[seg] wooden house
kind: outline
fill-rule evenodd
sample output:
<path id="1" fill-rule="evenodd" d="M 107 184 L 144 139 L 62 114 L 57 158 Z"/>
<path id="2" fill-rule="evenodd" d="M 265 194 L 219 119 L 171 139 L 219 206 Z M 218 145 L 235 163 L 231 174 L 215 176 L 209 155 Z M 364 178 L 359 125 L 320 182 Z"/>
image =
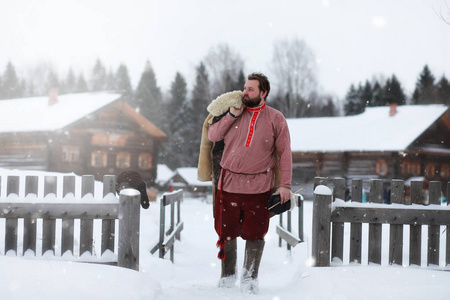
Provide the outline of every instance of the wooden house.
<path id="1" fill-rule="evenodd" d="M 290 131 L 293 156 L 293 187 L 310 187 L 311 180 L 316 176 L 332 178 L 337 177 L 342 177 L 350 180 L 355 178 L 366 179 L 385 179 L 386 183 L 393 179 L 400 179 L 407 180 L 412 177 L 423 178 L 425 182 L 433 180 L 443 181 L 442 187 L 446 189 L 446 183 L 450 178 L 450 120 L 448 107 L 441 105 L 420 105 L 389 107 L 390 106 L 368 108 L 360 115 L 341 117 L 331 117 L 296 119 L 288 119 L 288 124 Z M 305 192 L 312 195 L 312 189 Z"/>
<path id="2" fill-rule="evenodd" d="M 166 189 L 173 189 L 175 190 L 180 188 L 184 190 L 187 194 L 193 197 L 205 197 L 208 195 L 212 195 L 212 181 L 202 182 L 197 179 L 197 168 L 193 167 L 185 167 L 176 169 L 171 177 L 165 184 Z"/>
<path id="3" fill-rule="evenodd" d="M 0 101 L 0 168 L 39 170 L 62 172 L 72 172 L 76 174 L 93 174 L 97 180 L 102 180 L 104 174 L 118 174 L 125 169 L 131 168 L 140 172 L 149 185 L 153 185 L 156 177 L 158 151 L 161 145 L 167 139 L 165 134 L 128 104 L 122 100 L 120 95 L 108 92 L 94 92 L 77 94 L 59 95 L 51 93 L 49 97 L 39 97 L 5 100 Z"/>

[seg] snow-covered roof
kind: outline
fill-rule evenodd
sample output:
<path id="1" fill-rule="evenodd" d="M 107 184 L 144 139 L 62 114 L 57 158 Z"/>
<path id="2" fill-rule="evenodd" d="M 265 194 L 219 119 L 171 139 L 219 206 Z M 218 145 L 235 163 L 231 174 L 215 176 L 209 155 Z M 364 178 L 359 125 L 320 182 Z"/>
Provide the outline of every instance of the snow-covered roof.
<path id="1" fill-rule="evenodd" d="M 197 171 L 198 169 L 194 167 L 186 167 L 182 168 L 177 168 L 175 172 L 181 176 L 190 186 L 212 186 L 212 182 L 211 181 L 205 182 L 199 181 L 197 178 Z"/>
<path id="2" fill-rule="evenodd" d="M 172 178 L 175 173 L 175 172 L 170 169 L 167 165 L 163 164 L 158 164 L 157 167 L 157 176 L 156 181 L 157 183 L 162 185 L 166 183 Z"/>
<path id="3" fill-rule="evenodd" d="M 288 119 L 287 121 L 291 137 L 291 147 L 293 152 L 332 152 L 355 151 L 400 151 L 404 150 L 447 111 L 447 105 L 406 105 L 397 107 L 397 114 L 389 117 L 389 106 L 366 108 L 364 113 L 355 116 Z"/>
<path id="4" fill-rule="evenodd" d="M 83 93 L 59 95 L 57 104 L 49 106 L 48 103 L 49 99 L 47 96 L 5 100 L 0 100 L 0 133 L 11 132 L 26 132 L 51 131 L 61 129 L 113 102 L 120 98 L 120 94 L 108 92 L 92 92 L 90 93 Z"/>

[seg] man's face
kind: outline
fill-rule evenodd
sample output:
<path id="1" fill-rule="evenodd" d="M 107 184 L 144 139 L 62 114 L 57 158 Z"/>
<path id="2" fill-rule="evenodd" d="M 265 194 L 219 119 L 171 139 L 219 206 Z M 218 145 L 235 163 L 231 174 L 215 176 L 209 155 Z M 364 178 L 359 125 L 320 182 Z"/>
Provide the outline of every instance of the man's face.
<path id="1" fill-rule="evenodd" d="M 243 97 L 242 101 L 244 105 L 245 105 L 252 108 L 255 107 L 262 105 L 264 101 L 263 99 L 266 93 L 267 92 L 261 92 L 259 88 L 259 82 L 256 80 L 247 80 L 244 86 Z"/>

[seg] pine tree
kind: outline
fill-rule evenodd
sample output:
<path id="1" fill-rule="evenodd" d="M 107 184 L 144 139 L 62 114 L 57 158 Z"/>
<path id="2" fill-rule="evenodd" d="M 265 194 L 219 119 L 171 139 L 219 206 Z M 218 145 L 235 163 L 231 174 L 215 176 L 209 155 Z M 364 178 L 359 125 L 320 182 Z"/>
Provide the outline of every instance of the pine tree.
<path id="1" fill-rule="evenodd" d="M 344 113 L 346 116 L 359 114 L 365 111 L 365 103 L 362 101 L 361 96 L 362 87 L 361 89 L 361 85 L 358 91 L 352 83 L 349 90 L 346 95 L 344 107 Z"/>
<path id="2" fill-rule="evenodd" d="M 72 69 L 73 68 L 69 68 L 65 83 L 66 91 L 68 93 L 74 93 L 76 90 L 76 80 L 75 75 Z"/>
<path id="3" fill-rule="evenodd" d="M 8 62 L 7 66 L 2 79 L 2 83 L 1 98 L 5 99 L 9 99 L 21 97 L 24 93 L 24 91 L 22 91 L 20 86 L 20 82 L 16 74 L 15 68 L 14 67 L 11 62 Z"/>
<path id="4" fill-rule="evenodd" d="M 424 68 L 420 74 L 414 91 L 412 100 L 413 104 L 430 104 L 437 103 L 436 94 L 436 89 L 434 84 L 435 78 L 429 69 L 427 64 Z"/>
<path id="5" fill-rule="evenodd" d="M 450 105 L 450 86 L 449 82 L 444 75 L 442 77 L 437 84 L 437 91 L 438 103 L 447 104 L 445 105 Z"/>
<path id="6" fill-rule="evenodd" d="M 189 155 L 193 155 L 186 150 L 189 146 L 190 138 L 186 134 L 186 127 L 191 120 L 186 120 L 185 117 L 186 109 L 188 108 L 187 101 L 187 86 L 186 81 L 182 75 L 178 72 L 177 72 L 174 80 L 171 85 L 170 94 L 170 100 L 167 104 L 168 106 L 167 111 L 171 112 L 167 115 L 168 127 L 168 140 L 164 146 L 164 150 L 161 152 L 163 160 L 170 168 L 174 169 L 186 166 L 189 160 Z"/>
<path id="7" fill-rule="evenodd" d="M 94 67 L 92 72 L 91 85 L 91 90 L 94 91 L 102 91 L 106 89 L 106 70 L 102 63 L 101 63 L 100 59 L 97 59 Z"/>
<path id="8" fill-rule="evenodd" d="M 135 95 L 134 104 L 140 113 L 165 132 L 164 123 L 166 113 L 163 105 L 162 94 L 160 89 L 157 84 L 156 77 L 150 62 L 147 61 L 144 72 L 141 76 Z"/>
<path id="9" fill-rule="evenodd" d="M 47 94 L 51 89 L 55 88 L 58 89 L 60 88 L 60 82 L 57 75 L 54 71 L 50 70 L 47 77 L 46 86 L 46 90 Z"/>
<path id="10" fill-rule="evenodd" d="M 361 98 L 362 102 L 364 102 L 366 106 L 370 106 L 370 105 L 373 101 L 373 92 L 372 87 L 369 81 L 367 79 L 366 82 L 363 88 L 362 87 Z"/>
<path id="11" fill-rule="evenodd" d="M 110 70 L 106 77 L 106 90 L 114 90 L 115 84 L 115 78 L 114 74 L 110 68 Z"/>
<path id="12" fill-rule="evenodd" d="M 75 92 L 82 93 L 87 92 L 89 91 L 88 86 L 83 74 L 81 72 L 78 78 L 76 85 Z"/>
<path id="13" fill-rule="evenodd" d="M 406 103 L 406 98 L 402 88 L 399 81 L 398 80 L 394 74 L 391 78 L 387 80 L 384 90 L 384 97 L 385 101 L 389 104 L 395 104 L 402 105 Z"/>
<path id="14" fill-rule="evenodd" d="M 127 68 L 125 65 L 121 64 L 118 69 L 116 75 L 115 80 L 115 90 L 122 95 L 123 102 L 124 101 L 128 103 L 131 104 L 132 100 L 132 90 Z"/>
<path id="15" fill-rule="evenodd" d="M 204 121 L 208 115 L 207 106 L 211 103 L 212 99 L 211 98 L 209 77 L 205 66 L 202 61 L 196 68 L 196 78 L 192 93 L 191 105 L 186 112 L 186 114 L 190 121 L 190 127 L 188 133 L 192 142 L 190 144 L 192 148 L 190 150 L 193 154 L 190 163 L 191 166 L 197 166 L 201 139 L 201 134 Z"/>
<path id="16" fill-rule="evenodd" d="M 384 99 L 384 90 L 382 86 L 380 85 L 378 81 L 376 81 L 372 89 L 372 100 L 370 104 L 370 106 L 383 106 L 387 104 Z"/>

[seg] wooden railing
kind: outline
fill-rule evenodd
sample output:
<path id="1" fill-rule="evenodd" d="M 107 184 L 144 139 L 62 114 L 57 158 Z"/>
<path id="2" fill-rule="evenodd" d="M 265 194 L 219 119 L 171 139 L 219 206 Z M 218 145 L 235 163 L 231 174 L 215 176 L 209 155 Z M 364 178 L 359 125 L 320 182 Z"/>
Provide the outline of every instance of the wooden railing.
<path id="1" fill-rule="evenodd" d="M 383 204 L 383 182 L 378 179 L 370 180 L 370 191 L 367 203 L 362 203 L 362 180 L 353 179 L 351 189 L 351 201 L 345 202 L 346 179 L 336 178 L 333 182 L 334 188 L 332 192 L 326 186 L 326 181 L 315 188 L 314 194 L 312 236 L 312 255 L 315 266 L 329 266 L 331 259 L 336 259 L 344 260 L 344 223 L 350 223 L 349 256 L 349 262 L 356 263 L 361 263 L 362 255 L 362 223 L 368 223 L 368 263 L 381 264 L 382 255 L 382 224 L 389 224 L 389 238 L 383 239 L 389 242 L 388 248 L 389 254 L 388 260 L 389 264 L 405 265 L 438 265 L 441 258 L 440 247 L 441 239 L 445 244 L 445 265 L 450 265 L 450 207 L 441 204 L 441 183 L 437 181 L 429 182 L 428 197 L 424 197 L 421 181 L 412 181 L 410 191 L 410 197 L 405 197 L 403 180 L 392 180 L 390 187 L 390 204 Z M 410 225 L 409 249 L 404 249 L 403 239 L 403 225 Z M 422 262 L 422 239 L 427 239 L 427 251 L 426 262 Z M 403 258 L 403 252 L 409 252 L 409 261 L 405 262 Z M 428 225 L 428 233 L 423 236 L 422 229 L 424 225 Z M 450 183 L 447 183 L 447 200 L 450 195 Z M 446 226 L 445 232 L 440 233 L 440 226 Z"/>
<path id="2" fill-rule="evenodd" d="M 299 193 L 294 196 L 296 199 L 298 217 L 297 228 L 299 234 L 295 235 L 292 229 L 292 211 L 286 211 L 286 225 L 284 225 L 284 213 L 279 215 L 279 223 L 276 228 L 276 232 L 279 237 L 279 247 L 283 247 L 282 246 L 283 239 L 286 243 L 287 250 L 291 251 L 291 247 L 294 247 L 300 243 L 304 241 L 304 233 L 303 226 L 304 222 L 303 218 L 304 214 L 304 209 L 303 198 Z"/>
<path id="3" fill-rule="evenodd" d="M 164 258 L 165 254 L 170 251 L 170 260 L 174 263 L 174 247 L 175 239 L 180 240 L 180 233 L 182 229 L 183 231 L 184 224 L 181 220 L 181 213 L 180 209 L 181 205 L 181 201 L 183 201 L 183 190 L 180 189 L 176 191 L 168 193 L 164 193 L 160 201 L 160 229 L 159 240 L 157 244 L 152 248 L 151 253 L 152 254 L 159 250 L 159 257 Z M 167 205 L 170 205 L 170 227 L 166 232 L 166 209 L 165 211 Z M 175 222 L 175 205 L 177 209 L 177 218 Z"/>
<path id="4" fill-rule="evenodd" d="M 123 190 L 118 200 L 115 194 L 116 177 L 112 175 L 104 175 L 103 188 L 103 198 L 95 199 L 95 186 L 94 175 L 83 175 L 80 189 L 76 193 L 75 176 L 63 176 L 62 185 L 58 186 L 58 176 L 44 176 L 43 191 L 39 190 L 39 176 L 25 176 L 21 186 L 20 176 L 6 176 L 6 197 L 0 198 L 0 219 L 5 219 L 5 226 L 0 228 L 0 237 L 4 242 L 4 253 L 19 255 L 19 241 L 22 241 L 21 254 L 37 258 L 39 253 L 47 259 L 52 257 L 58 259 L 55 249 L 61 249 L 59 259 L 88 262 L 115 264 L 122 267 L 139 270 L 139 233 L 140 211 L 140 193 L 135 190 Z M 101 253 L 98 257 L 94 250 L 95 245 L 94 234 L 94 220 L 101 220 Z M 115 250 L 115 237 L 118 237 L 118 246 Z M 60 198 L 55 195 L 63 193 Z M 118 231 L 116 227 L 116 219 L 118 223 Z M 79 232 L 79 237 L 73 233 Z M 79 256 L 74 255 L 79 252 Z M 76 194 L 80 195 L 77 199 Z"/>

